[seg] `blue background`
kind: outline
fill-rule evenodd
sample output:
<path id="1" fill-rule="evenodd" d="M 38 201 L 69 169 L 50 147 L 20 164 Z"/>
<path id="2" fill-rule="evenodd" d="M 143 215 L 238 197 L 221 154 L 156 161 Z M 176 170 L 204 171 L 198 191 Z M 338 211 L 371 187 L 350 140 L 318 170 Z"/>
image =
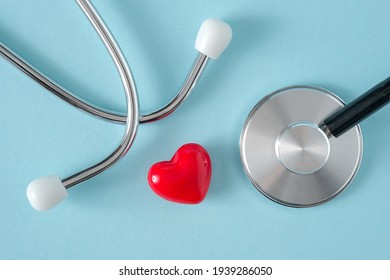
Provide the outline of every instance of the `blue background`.
<path id="1" fill-rule="evenodd" d="M 390 259 L 389 176 L 390 133 L 388 127 L 390 111 L 387 107 L 361 124 L 364 137 L 364 156 L 360 171 L 351 186 L 335 199 L 323 205 L 307 209 L 295 209 L 281 206 L 268 200 L 254 188 L 244 174 L 239 157 L 239 138 L 242 126 L 250 110 L 263 96 L 282 87 L 300 84 L 320 86 L 332 91 L 348 102 L 390 74 L 390 2 L 385 0 L 313 1 L 202 0 L 192 1 L 167 0 L 163 1 L 113 1 L 93 0 L 94 4 L 115 36 L 131 66 L 139 92 L 141 112 L 149 112 L 167 102 L 180 86 L 196 54 L 193 46 L 200 23 L 208 17 L 218 17 L 230 23 L 233 30 L 233 40 L 226 52 L 216 61 L 211 61 L 197 88 L 183 106 L 171 116 L 156 123 L 141 125 L 134 144 L 125 159 L 108 171 L 70 190 L 67 200 L 51 211 L 40 213 L 33 210 L 26 199 L 25 190 L 29 182 L 38 177 L 57 174 L 63 178 L 102 159 L 114 149 L 121 139 L 123 126 L 99 120 L 76 110 L 50 94 L 2 58 L 0 62 L 0 188 L 0 258 L 5 259 Z M 0 39 L 36 67 L 84 99 L 106 108 L 125 111 L 124 94 L 115 68 L 94 30 L 74 1 L 12 1 L 0 0 Z M 207 198 L 200 205 L 181 205 L 168 202 L 155 195 L 149 187 L 146 178 L 149 167 L 155 162 L 170 159 L 177 148 L 188 142 L 198 142 L 209 151 L 213 164 L 213 177 Z"/>

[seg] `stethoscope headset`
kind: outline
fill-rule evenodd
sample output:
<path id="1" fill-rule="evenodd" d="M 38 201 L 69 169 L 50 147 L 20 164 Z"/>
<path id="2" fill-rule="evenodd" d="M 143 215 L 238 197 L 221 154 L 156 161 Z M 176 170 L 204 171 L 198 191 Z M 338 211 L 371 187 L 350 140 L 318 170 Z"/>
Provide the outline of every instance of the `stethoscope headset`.
<path id="1" fill-rule="evenodd" d="M 34 209 L 41 211 L 48 210 L 64 200 L 68 196 L 67 189 L 93 177 L 108 169 L 126 155 L 135 138 L 138 124 L 156 121 L 168 116 L 178 108 L 194 89 L 210 58 L 215 60 L 223 52 L 230 42 L 232 35 L 231 27 L 226 23 L 217 19 L 208 19 L 202 24 L 197 36 L 195 44 L 198 54 L 181 88 L 174 98 L 165 106 L 149 114 L 143 115 L 139 113 L 137 92 L 130 69 L 119 47 L 102 19 L 89 0 L 76 0 L 90 21 L 103 42 L 115 64 L 120 76 L 125 92 L 127 109 L 126 114 L 117 113 L 99 108 L 82 100 L 35 69 L 7 47 L 0 42 L 0 53 L 22 71 L 38 83 L 63 100 L 75 107 L 100 118 L 111 121 L 125 124 L 125 131 L 120 144 L 109 156 L 94 165 L 63 179 L 58 176 L 50 176 L 37 179 L 31 182 L 27 188 L 27 198 Z"/>

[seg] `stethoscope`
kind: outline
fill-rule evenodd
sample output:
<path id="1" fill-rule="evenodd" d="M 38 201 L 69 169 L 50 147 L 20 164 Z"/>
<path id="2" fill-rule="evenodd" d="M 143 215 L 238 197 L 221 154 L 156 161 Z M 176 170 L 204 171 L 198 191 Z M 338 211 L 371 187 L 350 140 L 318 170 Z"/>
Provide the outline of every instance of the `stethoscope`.
<path id="1" fill-rule="evenodd" d="M 334 94 L 324 89 L 307 86 L 300 86 L 284 88 L 264 97 L 251 111 L 241 132 L 240 143 L 241 160 L 246 174 L 254 186 L 267 197 L 283 205 L 295 207 L 307 207 L 322 204 L 337 196 L 352 182 L 360 166 L 363 151 L 362 134 L 358 123 L 389 102 L 390 86 L 390 77 L 346 106 L 342 100 Z M 120 75 L 125 90 L 127 106 L 127 114 L 113 113 L 83 101 L 40 73 L 7 48 L 0 44 L 0 53 L 25 73 L 53 93 L 68 103 L 95 116 L 111 121 L 126 124 L 125 132 L 121 142 L 115 151 L 102 161 L 88 168 L 62 180 L 57 176 L 44 177 L 31 182 L 27 189 L 27 196 L 32 206 L 38 210 L 46 210 L 58 204 L 67 196 L 67 189 L 88 179 L 95 176 L 113 165 L 126 154 L 135 138 L 138 124 L 159 120 L 171 114 L 188 96 L 207 65 L 209 58 L 217 58 L 231 41 L 231 29 L 226 23 L 213 19 L 206 20 L 201 27 L 195 45 L 199 53 L 182 87 L 172 101 L 160 109 L 147 115 L 139 115 L 137 95 L 131 72 L 120 50 L 105 24 L 88 0 L 78 0 L 78 3 L 88 17 L 104 43 L 114 61 Z"/>
<path id="2" fill-rule="evenodd" d="M 168 116 L 177 109 L 190 94 L 204 70 L 210 58 L 215 59 L 223 52 L 230 42 L 232 35 L 231 26 L 217 19 L 208 19 L 202 24 L 197 36 L 195 44 L 198 54 L 181 88 L 174 98 L 165 106 L 149 114 L 139 115 L 137 92 L 130 69 L 121 51 L 103 20 L 93 6 L 88 0 L 76 0 L 92 24 L 111 56 L 119 73 L 125 91 L 127 108 L 126 114 L 111 112 L 88 103 L 82 100 L 35 69 L 3 44 L 0 42 L 0 53 L 27 75 L 54 94 L 75 107 L 100 118 L 111 121 L 126 124 L 125 131 L 119 146 L 107 157 L 98 163 L 63 179 L 58 176 L 50 176 L 37 179 L 31 182 L 27 188 L 27 196 L 30 203 L 36 210 L 42 211 L 52 208 L 67 197 L 67 189 L 93 177 L 113 166 L 117 162 L 126 155 L 132 144 L 136 135 L 138 124 L 156 121 Z"/>

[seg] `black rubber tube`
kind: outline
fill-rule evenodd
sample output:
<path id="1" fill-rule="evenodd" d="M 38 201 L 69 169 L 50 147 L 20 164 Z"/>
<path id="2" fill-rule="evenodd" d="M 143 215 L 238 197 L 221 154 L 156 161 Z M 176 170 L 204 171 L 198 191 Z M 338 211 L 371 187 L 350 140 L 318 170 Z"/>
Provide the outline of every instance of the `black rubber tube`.
<path id="1" fill-rule="evenodd" d="M 362 95 L 341 109 L 334 113 L 328 117 L 323 122 L 329 131 L 334 137 L 338 137 L 347 131 L 384 106 L 389 103 L 390 99 L 390 77 L 378 84 Z"/>

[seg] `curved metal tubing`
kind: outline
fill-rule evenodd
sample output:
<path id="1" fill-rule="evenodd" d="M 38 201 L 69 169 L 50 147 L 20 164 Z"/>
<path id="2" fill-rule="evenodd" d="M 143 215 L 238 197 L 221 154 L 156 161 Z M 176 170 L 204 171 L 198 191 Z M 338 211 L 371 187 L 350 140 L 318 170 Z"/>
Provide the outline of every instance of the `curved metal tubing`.
<path id="1" fill-rule="evenodd" d="M 126 116 L 122 114 L 114 112 L 110 112 L 106 110 L 102 109 L 83 100 L 77 97 L 64 88 L 54 81 L 46 76 L 23 59 L 9 48 L 4 43 L 0 42 L 0 54 L 25 74 L 36 82 L 43 87 L 64 101 L 75 107 L 93 115 L 97 116 L 110 121 L 126 123 Z"/>
<path id="2" fill-rule="evenodd" d="M 190 94 L 195 87 L 205 68 L 209 60 L 209 57 L 199 51 L 198 54 L 187 76 L 187 77 L 182 86 L 174 98 L 165 106 L 160 109 L 153 112 L 149 114 L 140 116 L 140 123 L 153 122 L 162 119 L 166 117 L 175 111 L 185 100 Z"/>
<path id="3" fill-rule="evenodd" d="M 35 68 L 14 52 L 2 42 L 0 42 L 0 54 L 29 77 L 55 95 L 76 108 L 100 118 L 110 121 L 121 123 L 126 123 L 127 118 L 125 114 L 104 109 L 83 100 L 48 77 Z M 152 122 L 163 118 L 169 115 L 177 109 L 184 101 L 195 87 L 197 82 L 201 76 L 209 60 L 209 57 L 199 52 L 182 86 L 174 98 L 165 106 L 151 113 L 139 116 L 139 122 L 141 123 Z"/>
<path id="4" fill-rule="evenodd" d="M 126 95 L 127 112 L 126 127 L 124 135 L 120 144 L 112 154 L 100 162 L 61 181 L 65 188 L 69 188 L 77 184 L 97 175 L 110 167 L 122 158 L 127 152 L 131 146 L 136 135 L 139 119 L 139 115 L 138 102 L 136 90 L 130 70 L 126 61 L 114 39 L 97 12 L 88 0 L 76 0 L 92 24 L 102 40 L 110 54 L 120 75 Z"/>

